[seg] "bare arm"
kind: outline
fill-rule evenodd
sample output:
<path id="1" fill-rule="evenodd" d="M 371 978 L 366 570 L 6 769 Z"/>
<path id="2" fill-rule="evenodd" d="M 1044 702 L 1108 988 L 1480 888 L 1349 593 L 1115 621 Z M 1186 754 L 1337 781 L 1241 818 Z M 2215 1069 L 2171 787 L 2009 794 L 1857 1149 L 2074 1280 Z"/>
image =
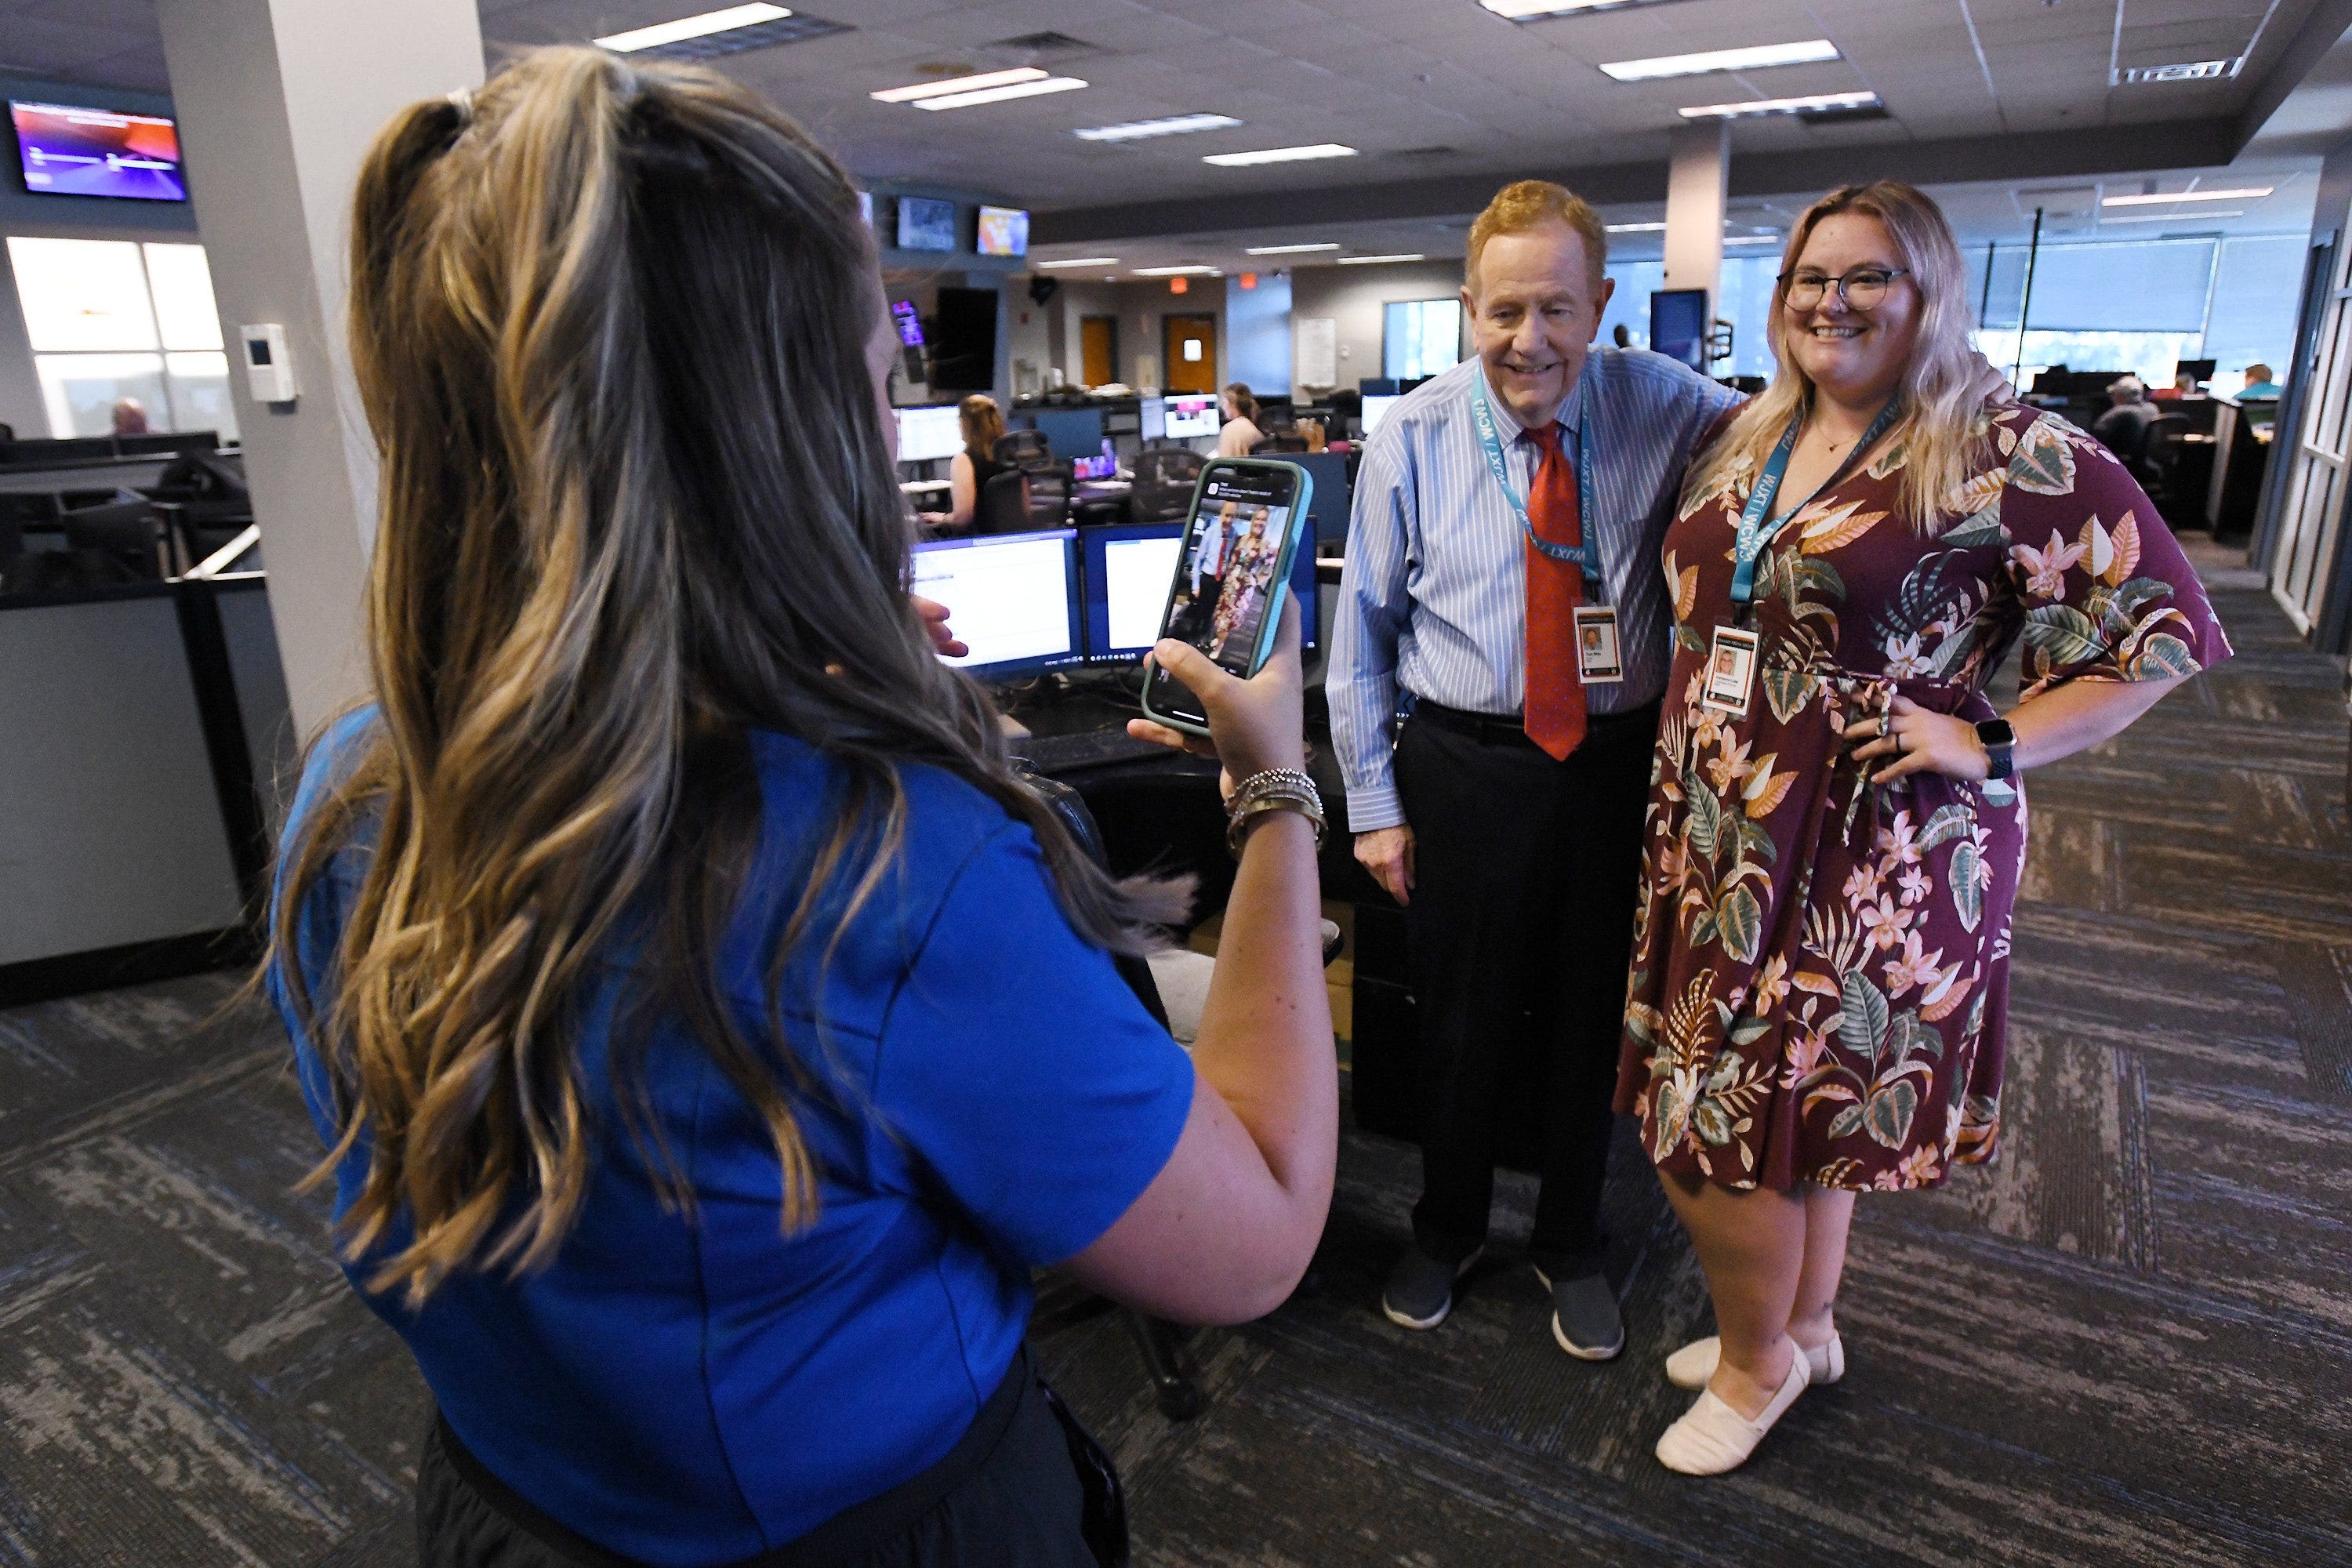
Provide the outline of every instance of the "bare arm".
<path id="1" fill-rule="evenodd" d="M 2097 744 L 2123 731 L 2188 677 L 2140 681 L 2074 679 L 2054 686 L 2021 703 L 2007 716 L 2014 731 L 2013 764 L 2020 771 L 2050 763 Z M 1899 695 L 1893 699 L 1889 731 L 1856 750 L 1857 759 L 1894 758 L 1873 781 L 1883 784 L 1910 773 L 1932 771 L 1956 778 L 1982 781 L 1990 762 L 1970 721 L 1930 711 Z M 1848 727 L 1849 739 L 1874 735 L 1877 725 L 1874 720 Z"/>
<path id="2" fill-rule="evenodd" d="M 974 468 L 968 453 L 957 452 L 950 461 L 950 509 L 946 519 L 946 526 L 958 529 L 971 527 L 976 511 L 978 494 Z"/>

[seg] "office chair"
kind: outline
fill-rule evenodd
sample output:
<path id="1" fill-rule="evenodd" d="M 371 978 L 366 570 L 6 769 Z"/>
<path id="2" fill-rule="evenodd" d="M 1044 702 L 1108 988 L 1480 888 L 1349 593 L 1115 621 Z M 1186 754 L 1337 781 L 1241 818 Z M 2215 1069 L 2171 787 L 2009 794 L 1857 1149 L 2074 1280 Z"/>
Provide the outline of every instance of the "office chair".
<path id="1" fill-rule="evenodd" d="M 2184 415 L 2167 413 L 2148 422 L 2143 433 L 2137 462 L 2128 466 L 2159 504 L 2169 501 L 2179 464 L 2180 438 L 2189 432 L 2191 421 Z"/>
<path id="2" fill-rule="evenodd" d="M 215 501 L 156 500 L 153 504 L 171 541 L 178 547 L 182 573 L 208 559 L 255 522 L 249 501 L 239 498 Z"/>
<path id="3" fill-rule="evenodd" d="M 141 580 L 161 580 L 169 575 L 163 524 L 152 502 L 141 500 L 66 511 L 62 518 L 68 552 L 90 551 L 113 558 Z"/>
<path id="4" fill-rule="evenodd" d="M 1251 448 L 1251 456 L 1261 456 L 1304 453 L 1310 449 L 1307 439 L 1293 430 L 1268 436 L 1255 443 Z"/>
<path id="5" fill-rule="evenodd" d="M 1205 460 L 1188 447 L 1151 448 L 1137 455 L 1131 500 L 1134 521 L 1139 523 L 1171 521 L 1184 518 Z"/>
<path id="6" fill-rule="evenodd" d="M 991 456 L 997 462 L 1023 468 L 1029 468 L 1053 460 L 1049 445 L 1044 434 L 1033 429 L 1007 431 L 992 444 Z"/>
<path id="7" fill-rule="evenodd" d="M 1026 480 L 1027 527 L 1032 530 L 1057 529 L 1068 526 L 1075 498 L 1075 479 L 1067 464 L 1025 469 L 1023 476 Z"/>
<path id="8" fill-rule="evenodd" d="M 1002 534 L 1056 529 L 1067 526 L 1073 498 L 1073 482 L 1067 468 L 1047 468 L 1033 469 L 1017 468 L 993 476 L 983 489 L 975 510 L 974 532 L 982 534 Z"/>

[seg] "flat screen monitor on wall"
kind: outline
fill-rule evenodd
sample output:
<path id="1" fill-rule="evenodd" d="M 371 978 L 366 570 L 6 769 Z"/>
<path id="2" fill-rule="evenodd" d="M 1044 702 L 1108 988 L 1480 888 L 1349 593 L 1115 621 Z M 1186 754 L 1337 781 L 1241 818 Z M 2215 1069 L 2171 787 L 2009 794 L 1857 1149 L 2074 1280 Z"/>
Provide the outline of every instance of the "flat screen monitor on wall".
<path id="1" fill-rule="evenodd" d="M 899 300 L 892 303 L 891 311 L 901 343 L 906 347 L 921 348 L 926 343 L 918 307 L 912 300 Z"/>
<path id="2" fill-rule="evenodd" d="M 1708 298 L 1706 289 L 1655 290 L 1651 296 L 1650 348 L 1703 373 L 1707 366 Z"/>
<path id="3" fill-rule="evenodd" d="M 89 196 L 175 202 L 187 200 L 175 123 L 171 118 L 74 106 L 12 100 L 10 107 L 26 189 L 32 194 Z"/>
<path id="4" fill-rule="evenodd" d="M 976 247 L 979 254 L 998 257 L 1019 258 L 1026 255 L 1030 216 L 1027 211 L 983 205 L 978 210 Z"/>
<path id="5" fill-rule="evenodd" d="M 952 201 L 918 197 L 900 197 L 898 202 L 898 245 L 900 249 L 950 252 L 957 248 L 956 206 Z"/>
<path id="6" fill-rule="evenodd" d="M 995 289 L 943 287 L 939 289 L 930 335 L 930 384 L 934 390 L 986 391 L 993 385 L 997 342 L 997 318 L 1001 299 Z"/>

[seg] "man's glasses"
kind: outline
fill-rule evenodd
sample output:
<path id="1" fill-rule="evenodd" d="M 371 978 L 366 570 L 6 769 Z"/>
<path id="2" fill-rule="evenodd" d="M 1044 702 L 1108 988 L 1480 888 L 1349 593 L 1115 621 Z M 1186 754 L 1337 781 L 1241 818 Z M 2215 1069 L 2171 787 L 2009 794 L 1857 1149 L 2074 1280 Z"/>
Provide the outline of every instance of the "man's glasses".
<path id="1" fill-rule="evenodd" d="M 1908 269 L 1863 266 L 1834 279 L 1814 270 L 1800 270 L 1782 275 L 1780 280 L 1785 285 L 1785 303 L 1793 310 L 1807 310 L 1817 308 L 1832 286 L 1845 309 L 1864 313 L 1882 303 L 1894 279 L 1906 275 Z"/>

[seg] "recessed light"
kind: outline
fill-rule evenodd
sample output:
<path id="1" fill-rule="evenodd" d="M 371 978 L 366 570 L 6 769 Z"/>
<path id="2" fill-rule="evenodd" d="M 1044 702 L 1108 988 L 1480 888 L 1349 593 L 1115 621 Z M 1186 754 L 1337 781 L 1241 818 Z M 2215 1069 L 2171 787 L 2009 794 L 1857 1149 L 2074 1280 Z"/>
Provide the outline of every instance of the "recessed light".
<path id="1" fill-rule="evenodd" d="M 1723 243 L 1727 246 L 1741 245 L 1777 244 L 1781 242 L 1781 237 L 1775 235 L 1752 235 L 1748 236 L 1727 237 Z"/>
<path id="2" fill-rule="evenodd" d="M 1320 143 L 1208 155 L 1202 161 L 1216 166 L 1234 167 L 1286 162 L 1357 156 L 1358 149 L 1337 143 Z"/>
<path id="3" fill-rule="evenodd" d="M 1664 221 L 1652 221 L 1605 225 L 1605 231 L 1611 233 L 1632 233 L 1662 232 L 1668 226 Z"/>
<path id="4" fill-rule="evenodd" d="M 1791 65 L 1833 61 L 1842 58 L 1837 47 L 1825 37 L 1786 44 L 1761 46 L 1604 63 L 1598 68 L 1619 81 L 1637 81 L 1725 71 L 1734 71 Z"/>
<path id="5" fill-rule="evenodd" d="M 2269 195 L 2275 187 L 2211 189 L 2163 193 L 2136 194 L 2104 197 L 2103 206 L 2126 206 L 2161 205 L 2172 203 L 2254 199 Z"/>
<path id="6" fill-rule="evenodd" d="M 1201 113 L 1077 130 L 1073 133 L 1080 139 L 1102 142 L 1118 142 L 1146 139 L 1239 126 L 1244 122 L 1233 117 L 1220 114 Z"/>
<path id="7" fill-rule="evenodd" d="M 1113 257 L 1102 257 L 1069 259 L 1033 261 L 1032 266 L 1037 269 L 1072 268 L 1118 265 L 1119 258 Z"/>
<path id="8" fill-rule="evenodd" d="M 1222 275 L 1219 268 L 1202 264 L 1188 264 L 1178 266 L 1131 268 L 1131 275 L 1137 277 L 1160 278 Z"/>
<path id="9" fill-rule="evenodd" d="M 1321 242 L 1267 246 L 1245 247 L 1245 255 L 1264 256 L 1335 251 L 1342 247 L 1336 242 Z"/>
<path id="10" fill-rule="evenodd" d="M 1876 93 L 1867 90 L 1853 91 L 1682 108 L 1677 111 L 1682 118 L 1733 118 L 1780 114 L 1801 114 L 1811 110 L 1868 108 L 1881 105 Z"/>
<path id="11" fill-rule="evenodd" d="M 957 76 L 872 92 L 868 96 L 877 101 L 898 103 L 1001 86 L 1047 79 L 1051 73 L 1035 67 L 1024 67 L 985 73 Z"/>
<path id="12" fill-rule="evenodd" d="M 2135 223 L 2184 223 L 2193 220 L 2205 221 L 2245 216 L 2243 209 L 2224 209 L 2216 211 L 2202 211 L 2193 214 L 2136 215 L 2126 216 L 2102 216 L 2099 226 Z"/>
<path id="13" fill-rule="evenodd" d="M 1588 12 L 1598 12 L 1660 3 L 1664 0 L 1479 0 L 1483 7 L 1496 15 L 1514 21 L 1524 22 Z"/>
<path id="14" fill-rule="evenodd" d="M 914 101 L 914 107 L 926 110 L 940 110 L 968 107 L 1087 88 L 1089 84 L 1085 79 L 1067 77 L 1050 76 L 1041 79 L 926 98 Z"/>
<path id="15" fill-rule="evenodd" d="M 1424 255 L 1418 253 L 1387 255 L 1344 257 L 1336 258 L 1339 265 L 1359 265 L 1418 261 L 1425 259 Z"/>
<path id="16" fill-rule="evenodd" d="M 594 45 L 616 52 L 630 53 L 788 17 L 793 14 L 787 8 L 772 4 L 759 3 L 741 5 L 593 38 Z"/>

